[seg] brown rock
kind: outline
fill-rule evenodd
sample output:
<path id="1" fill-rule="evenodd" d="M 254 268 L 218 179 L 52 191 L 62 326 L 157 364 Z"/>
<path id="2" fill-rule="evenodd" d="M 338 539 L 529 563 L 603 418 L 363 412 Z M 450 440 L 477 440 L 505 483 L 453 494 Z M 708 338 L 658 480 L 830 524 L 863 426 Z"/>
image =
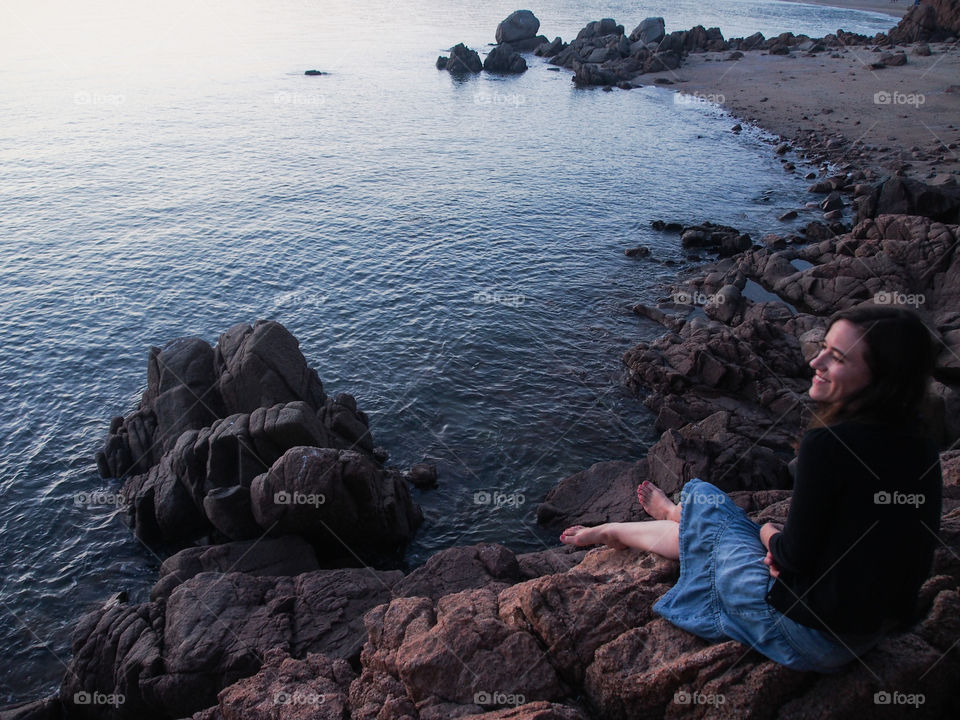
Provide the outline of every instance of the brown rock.
<path id="1" fill-rule="evenodd" d="M 541 577 L 509 588 L 500 593 L 500 617 L 511 626 L 532 632 L 543 647 L 549 648 L 547 658 L 567 682 L 578 684 L 582 682 L 586 667 L 591 663 L 596 649 L 625 632 L 652 619 L 651 606 L 677 576 L 678 564 L 647 553 L 637 556 L 635 552 L 604 550 L 589 553 L 582 563 L 564 574 Z"/>
<path id="2" fill-rule="evenodd" d="M 178 585 L 166 599 L 132 606 L 117 598 L 82 619 L 73 636 L 73 658 L 60 689 L 60 700 L 71 713 L 77 712 L 76 693 L 124 694 L 125 702 L 118 709 L 123 717 L 183 717 L 215 705 L 217 693 L 240 678 L 258 673 L 265 652 L 278 647 L 301 659 L 309 653 L 321 653 L 332 658 L 356 658 L 366 637 L 361 619 L 364 612 L 387 599 L 402 573 L 365 569 L 319 570 L 294 577 L 258 577 L 236 573 L 203 572 Z"/>
<path id="3" fill-rule="evenodd" d="M 585 470 L 564 479 L 548 493 L 544 501 L 537 509 L 537 523 L 556 530 L 575 524 L 593 525 L 608 522 L 621 522 L 641 519 L 645 515 L 637 502 L 636 487 L 649 476 L 646 460 L 637 462 L 613 461 L 597 463 Z"/>
<path id="4" fill-rule="evenodd" d="M 294 576 L 319 569 L 315 553 L 308 543 L 296 536 L 286 536 L 281 538 L 229 543 L 218 545 L 185 549 L 168 558 L 161 564 L 158 579 L 150 593 L 151 600 L 166 600 L 177 586 L 203 572 L 239 572 L 254 576 Z"/>
<path id="5" fill-rule="evenodd" d="M 264 663 L 258 673 L 234 684 L 220 692 L 218 696 L 218 709 L 223 720 L 273 720 L 281 717 L 285 720 L 341 720 L 349 715 L 348 700 L 349 686 L 356 675 L 345 660 L 329 658 L 323 655 L 311 654 L 300 660 L 289 657 L 283 650 L 275 649 L 264 654 Z"/>
<path id="6" fill-rule="evenodd" d="M 253 516 L 262 529 L 278 533 L 302 535 L 325 549 L 325 555 L 347 554 L 352 556 L 373 550 L 392 551 L 408 542 L 422 519 L 422 512 L 411 500 L 407 486 L 401 475 L 383 470 L 375 462 L 359 452 L 315 447 L 295 447 L 284 453 L 267 472 L 255 477 L 250 487 Z"/>

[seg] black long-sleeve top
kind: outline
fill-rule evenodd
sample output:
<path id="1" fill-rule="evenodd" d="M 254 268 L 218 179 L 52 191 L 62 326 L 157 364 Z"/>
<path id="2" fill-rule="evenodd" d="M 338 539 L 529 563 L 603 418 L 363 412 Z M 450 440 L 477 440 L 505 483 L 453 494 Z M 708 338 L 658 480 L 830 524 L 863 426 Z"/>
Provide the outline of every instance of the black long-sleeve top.
<path id="1" fill-rule="evenodd" d="M 866 635 L 910 620 L 920 586 L 928 576 L 939 529 L 942 498 L 942 480 L 937 447 L 928 438 L 886 425 L 848 421 L 806 432 L 799 449 L 797 475 L 791 504 L 783 531 L 771 537 L 769 548 L 780 574 L 767 594 L 768 603 L 796 622 L 835 634 Z"/>

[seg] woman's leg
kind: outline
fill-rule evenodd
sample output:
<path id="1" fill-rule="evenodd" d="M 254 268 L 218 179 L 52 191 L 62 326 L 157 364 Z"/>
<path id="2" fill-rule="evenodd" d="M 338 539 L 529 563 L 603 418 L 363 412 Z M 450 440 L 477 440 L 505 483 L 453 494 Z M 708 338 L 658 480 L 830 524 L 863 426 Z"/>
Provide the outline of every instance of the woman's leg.
<path id="1" fill-rule="evenodd" d="M 562 542 L 579 546 L 598 544 L 605 544 L 615 549 L 631 548 L 643 551 L 649 551 L 670 559 L 679 559 L 679 524 L 671 520 L 657 520 L 644 522 L 608 523 L 590 528 L 575 526 L 566 529 L 560 537 Z"/>

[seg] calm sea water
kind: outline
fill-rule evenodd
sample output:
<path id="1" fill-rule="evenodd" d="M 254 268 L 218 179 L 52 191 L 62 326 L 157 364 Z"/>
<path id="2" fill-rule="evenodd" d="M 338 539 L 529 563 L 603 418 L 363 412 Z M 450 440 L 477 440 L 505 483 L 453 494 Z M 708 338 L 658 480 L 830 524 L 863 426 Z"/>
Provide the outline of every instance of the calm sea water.
<path id="1" fill-rule="evenodd" d="M 415 494 L 428 518 L 409 554 L 411 565 L 450 545 L 495 540 L 523 552 L 557 544 L 534 525 L 534 506 L 558 480 L 599 460 L 638 458 L 655 438 L 650 415 L 623 389 L 619 356 L 658 331 L 630 313 L 632 303 L 657 299 L 657 285 L 671 279 L 684 259 L 675 237 L 650 232 L 652 219 L 714 220 L 759 233 L 777 229 L 776 215 L 804 201 L 805 182 L 784 173 L 761 136 L 728 132 L 733 121 L 711 106 L 676 104 L 670 92 L 650 87 L 627 93 L 574 89 L 567 71 L 553 72 L 537 57 L 522 77 L 456 79 L 432 67 L 437 55 L 459 41 L 482 50 L 514 3 L 270 1 L 128 3 L 7 0 L 0 9 L 0 375 L 0 647 L 0 704 L 35 697 L 55 689 L 69 656 L 69 631 L 81 613 L 120 589 L 143 601 L 164 553 L 137 543 L 111 508 L 76 507 L 76 493 L 115 487 L 97 476 L 93 456 L 112 416 L 133 410 L 144 385 L 147 349 L 179 336 L 197 335 L 211 342 L 234 322 L 271 318 L 288 326 L 331 393 L 350 392 L 371 416 L 376 439 L 402 467 L 425 459 L 440 467 L 440 489 Z M 570 40 L 587 21 L 610 16 L 630 29 L 646 16 L 663 15 L 669 30 L 718 25 L 726 34 L 887 30 L 890 17 L 770 1 L 636 3 L 561 0 L 533 7 L 545 34 Z M 628 260 L 622 250 L 642 243 L 652 247 L 656 262 Z M 482 491 L 514 498 L 500 507 L 475 502 Z M 328 77 L 304 77 L 309 68 L 326 70 Z"/>

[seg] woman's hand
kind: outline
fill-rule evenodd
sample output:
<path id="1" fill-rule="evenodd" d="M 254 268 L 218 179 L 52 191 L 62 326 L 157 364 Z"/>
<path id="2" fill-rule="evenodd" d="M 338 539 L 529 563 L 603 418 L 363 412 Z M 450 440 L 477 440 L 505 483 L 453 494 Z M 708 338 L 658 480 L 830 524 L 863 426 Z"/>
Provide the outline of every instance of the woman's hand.
<path id="1" fill-rule="evenodd" d="M 760 539 L 764 547 L 769 551 L 770 538 L 783 530 L 780 526 L 773 523 L 765 523 L 760 529 Z"/>
<path id="2" fill-rule="evenodd" d="M 780 576 L 780 571 L 777 567 L 773 558 L 772 553 L 768 552 L 764 559 L 764 563 L 768 565 L 769 572 L 772 577 L 776 578 Z"/>
<path id="3" fill-rule="evenodd" d="M 771 576 L 775 578 L 779 577 L 780 571 L 775 562 L 769 548 L 770 544 L 770 539 L 776 534 L 782 531 L 780 526 L 773 523 L 765 523 L 760 529 L 760 538 L 763 545 L 768 551 L 763 561 L 768 567 Z"/>

